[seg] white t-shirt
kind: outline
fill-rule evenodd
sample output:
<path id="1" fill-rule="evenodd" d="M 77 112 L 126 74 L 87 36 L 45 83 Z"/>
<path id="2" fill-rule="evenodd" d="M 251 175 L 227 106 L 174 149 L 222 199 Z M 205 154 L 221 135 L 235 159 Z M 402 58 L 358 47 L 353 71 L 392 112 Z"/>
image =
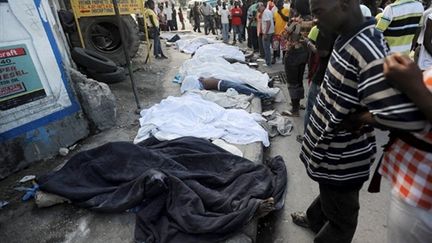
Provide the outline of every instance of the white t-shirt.
<path id="1" fill-rule="evenodd" d="M 431 7 L 425 11 L 422 18 L 422 26 L 421 31 L 418 38 L 417 43 L 420 45 L 424 44 L 423 43 L 424 36 L 426 25 L 428 18 L 429 15 L 432 14 L 432 7 Z"/>
<path id="2" fill-rule="evenodd" d="M 169 6 L 164 8 L 163 13 L 166 15 L 167 21 L 171 21 L 172 19 L 172 14 L 173 12 L 171 7 Z"/>
<path id="3" fill-rule="evenodd" d="M 364 17 L 372 17 L 372 14 L 369 8 L 366 6 L 362 4 L 360 4 L 360 6 L 362 13 Z"/>
<path id="4" fill-rule="evenodd" d="M 424 70 L 428 69 L 432 67 L 432 58 L 431 54 L 427 52 L 424 45 L 422 45 L 421 49 L 420 50 L 418 64 L 420 68 L 420 69 Z M 427 21 L 428 20 L 432 20 L 432 13 L 430 13 L 427 17 L 425 23 L 425 25 L 426 25 Z M 426 26 L 424 26 L 422 27 L 425 28 L 426 28 Z M 423 43 L 423 39 L 422 38 L 422 43 Z M 424 36 L 424 31 L 423 34 Z"/>
<path id="5" fill-rule="evenodd" d="M 262 21 L 262 33 L 273 34 L 274 32 L 274 24 L 273 13 L 269 9 L 265 9 L 263 13 L 261 21 Z M 267 27 L 266 21 L 270 21 L 270 27 L 268 31 L 267 31 L 266 27 Z"/>
<path id="6" fill-rule="evenodd" d="M 221 17 L 221 23 L 224 24 L 229 24 L 229 17 L 230 13 L 228 9 L 221 9 L 219 10 L 219 14 Z"/>

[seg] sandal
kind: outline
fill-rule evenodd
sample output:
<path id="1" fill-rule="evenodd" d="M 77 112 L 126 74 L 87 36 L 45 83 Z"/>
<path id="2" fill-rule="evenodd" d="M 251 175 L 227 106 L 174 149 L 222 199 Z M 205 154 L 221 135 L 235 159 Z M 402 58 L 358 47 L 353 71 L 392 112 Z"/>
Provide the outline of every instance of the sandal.
<path id="1" fill-rule="evenodd" d="M 310 227 L 309 222 L 308 220 L 305 212 L 294 212 L 296 213 L 292 213 L 291 215 L 293 223 L 297 225 L 305 228 L 309 228 Z"/>

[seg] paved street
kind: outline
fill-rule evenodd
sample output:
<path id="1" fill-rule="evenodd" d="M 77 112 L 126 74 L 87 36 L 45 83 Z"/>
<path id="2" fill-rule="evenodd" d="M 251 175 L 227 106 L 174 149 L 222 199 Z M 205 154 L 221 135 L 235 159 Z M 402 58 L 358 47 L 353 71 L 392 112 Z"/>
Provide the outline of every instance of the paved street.
<path id="1" fill-rule="evenodd" d="M 133 139 L 139 126 L 137 121 L 138 117 L 135 113 L 135 105 L 128 80 L 121 83 L 111 85 L 112 90 L 116 97 L 118 105 L 118 119 L 116 127 L 86 139 L 79 144 L 78 148 L 66 157 L 61 157 L 39 163 L 15 174 L 0 182 L 0 199 L 9 200 L 11 204 L 0 212 L 0 238 L 12 242 L 132 242 L 135 219 L 132 213 L 113 215 L 94 213 L 69 205 L 62 205 L 44 209 L 37 209 L 34 202 L 20 202 L 21 193 L 13 190 L 19 179 L 25 175 L 32 174 L 40 175 L 62 164 L 76 152 L 90 149 L 110 141 L 129 141 Z M 282 155 L 286 162 L 288 173 L 288 187 L 286 195 L 285 208 L 279 212 L 273 213 L 261 221 L 256 242 L 260 243 L 311 242 L 313 238 L 311 233 L 292 224 L 290 216 L 291 212 L 304 210 L 317 194 L 317 184 L 308 178 L 303 165 L 298 158 L 300 146 L 295 137 L 303 132 L 302 118 L 293 119 L 294 125 L 293 135 L 286 137 L 278 136 L 272 140 L 271 147 L 264 152 L 266 158 Z M 151 65 L 143 65 L 144 49 L 142 49 L 138 57 L 134 59 L 134 66 L 140 99 L 144 108 L 150 107 L 169 95 L 179 95 L 179 86 L 172 83 L 172 79 L 183 62 L 191 56 L 180 53 L 172 48 L 167 48 L 169 60 L 153 60 Z M 359 224 L 354 241 L 358 243 L 377 243 L 384 242 L 386 238 L 385 231 L 388 196 L 388 186 L 384 181 L 381 194 L 369 194 L 363 189 L 361 197 L 361 207 Z M 270 68 L 259 68 L 270 73 L 282 71 L 282 65 L 278 64 Z M 289 109 L 287 102 L 275 104 L 275 109 L 281 111 Z M 288 101 L 286 85 L 280 85 Z M 381 141 L 386 136 L 380 135 Z"/>

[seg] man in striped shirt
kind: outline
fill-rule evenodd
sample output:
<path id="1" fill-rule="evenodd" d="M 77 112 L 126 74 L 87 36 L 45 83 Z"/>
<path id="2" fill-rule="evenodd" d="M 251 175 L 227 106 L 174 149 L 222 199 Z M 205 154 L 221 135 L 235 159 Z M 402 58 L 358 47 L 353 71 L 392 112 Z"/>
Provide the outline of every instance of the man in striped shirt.
<path id="1" fill-rule="evenodd" d="M 414 37 L 417 31 L 420 26 L 421 20 L 424 10 L 422 3 L 415 0 L 392 0 L 393 3 L 387 6 L 384 10 L 382 18 L 377 22 L 377 29 L 383 33 L 392 53 L 398 52 L 404 54 L 408 54 L 410 53 Z"/>
<path id="2" fill-rule="evenodd" d="M 368 119 L 387 128 L 392 128 L 410 131 L 419 131 L 425 128 L 424 117 L 405 95 L 389 86 L 383 75 L 383 58 L 387 55 L 383 35 L 375 29 L 374 19 L 367 20 L 363 17 L 357 0 L 311 0 L 311 7 L 313 15 L 317 17 L 319 21 L 318 25 L 320 29 L 325 29 L 339 34 L 334 47 L 320 93 L 313 108 L 305 134 L 300 156 L 306 167 L 307 174 L 314 180 L 319 183 L 320 194 L 309 207 L 306 214 L 296 213 L 292 214 L 294 223 L 307 227 L 316 233 L 315 242 L 351 242 L 356 229 L 359 207 L 359 191 L 369 176 L 370 165 L 374 160 L 376 149 L 375 138 L 372 127 L 355 124 L 356 120 L 350 121 L 346 120 L 354 114 L 368 109 L 371 115 Z M 355 133 L 343 125 L 350 124 L 357 128 Z"/>

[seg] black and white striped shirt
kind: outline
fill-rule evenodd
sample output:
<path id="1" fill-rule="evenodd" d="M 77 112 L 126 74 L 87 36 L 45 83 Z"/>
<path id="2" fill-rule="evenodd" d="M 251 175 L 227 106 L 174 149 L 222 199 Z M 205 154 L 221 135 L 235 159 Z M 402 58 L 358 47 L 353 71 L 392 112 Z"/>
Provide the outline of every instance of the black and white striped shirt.
<path id="1" fill-rule="evenodd" d="M 306 130 L 300 156 L 306 167 L 308 175 L 314 180 L 323 183 L 346 186 L 351 184 L 357 185 L 362 183 L 368 179 L 370 167 L 376 152 L 376 144 L 372 126 L 361 130 L 357 135 L 345 130 L 340 130 L 340 125 L 349 114 L 362 109 L 368 109 L 379 123 L 387 127 L 411 131 L 418 131 L 424 129 L 425 123 L 423 116 L 407 97 L 391 87 L 383 74 L 383 59 L 387 53 L 387 49 L 382 33 L 376 30 L 373 20 L 366 22 L 359 28 L 348 35 L 338 37 L 336 41 L 321 90 L 314 107 Z"/>

